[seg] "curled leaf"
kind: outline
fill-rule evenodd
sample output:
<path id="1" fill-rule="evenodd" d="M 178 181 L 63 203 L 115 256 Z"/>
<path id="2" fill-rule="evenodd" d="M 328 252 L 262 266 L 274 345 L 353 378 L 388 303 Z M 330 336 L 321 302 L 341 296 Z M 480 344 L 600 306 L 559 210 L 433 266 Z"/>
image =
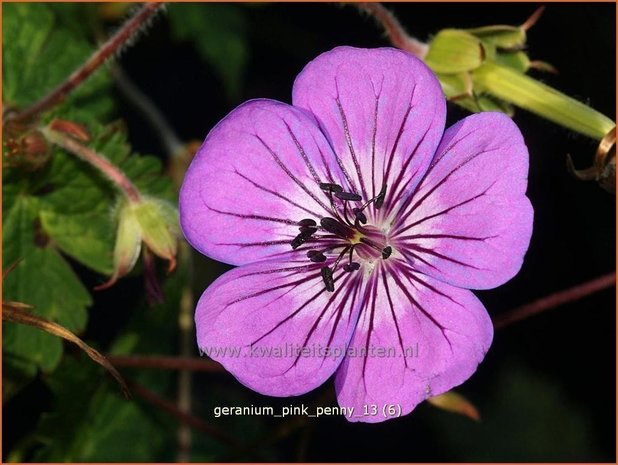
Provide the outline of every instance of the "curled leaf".
<path id="1" fill-rule="evenodd" d="M 3 302 L 2 309 L 2 316 L 3 320 L 9 321 L 20 324 L 28 325 L 36 328 L 58 337 L 62 338 L 75 344 L 88 355 L 91 359 L 105 368 L 116 380 L 119 384 L 125 397 L 130 397 L 128 388 L 124 380 L 120 374 L 103 355 L 91 347 L 73 333 L 64 327 L 39 316 L 33 314 L 25 310 L 25 304 L 10 302 Z"/>

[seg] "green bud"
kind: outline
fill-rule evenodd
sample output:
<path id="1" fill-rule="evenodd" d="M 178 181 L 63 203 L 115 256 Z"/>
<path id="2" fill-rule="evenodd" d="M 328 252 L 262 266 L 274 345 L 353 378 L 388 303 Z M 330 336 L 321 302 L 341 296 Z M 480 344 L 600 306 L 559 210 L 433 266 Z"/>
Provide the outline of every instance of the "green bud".
<path id="1" fill-rule="evenodd" d="M 110 280 L 95 289 L 104 289 L 110 287 L 121 277 L 129 273 L 133 268 L 141 252 L 142 242 L 156 255 L 169 261 L 168 271 L 172 271 L 175 267 L 179 230 L 177 216 L 177 210 L 170 204 L 162 200 L 142 196 L 139 201 L 132 201 L 122 200 L 117 209 L 117 218 L 118 222 L 114 254 L 114 272 Z"/>
<path id="2" fill-rule="evenodd" d="M 140 226 L 135 215 L 131 204 L 123 200 L 117 209 L 118 222 L 114 252 L 114 271 L 112 277 L 105 283 L 95 288 L 98 290 L 109 288 L 121 277 L 126 275 L 133 269 L 141 251 L 142 235 Z"/>
<path id="3" fill-rule="evenodd" d="M 511 68 L 492 62 L 487 62 L 472 72 L 472 78 L 475 89 L 478 85 L 483 91 L 494 97 L 510 103 L 527 110 L 565 127 L 598 140 L 602 139 L 616 125 L 613 121 L 590 107 L 542 83 Z"/>
<path id="4" fill-rule="evenodd" d="M 526 73 L 530 68 L 530 60 L 526 54 L 522 51 L 518 51 L 514 52 L 509 52 L 501 53 L 497 55 L 495 61 L 500 64 L 522 73 Z"/>
<path id="5" fill-rule="evenodd" d="M 526 41 L 526 33 L 523 27 L 503 25 L 497 25 L 493 26 L 488 26 L 471 29 L 465 29 L 464 31 L 474 36 L 483 41 L 494 45 L 499 48 L 508 50 L 519 49 L 525 45 Z"/>
<path id="6" fill-rule="evenodd" d="M 485 58 L 485 50 L 480 40 L 471 34 L 461 30 L 451 29 L 446 29 L 439 32 L 432 40 L 429 45 L 429 49 L 425 57 L 425 61 L 432 70 L 437 73 L 458 73 L 475 69 L 482 64 Z"/>
<path id="7" fill-rule="evenodd" d="M 169 270 L 171 271 L 175 267 L 179 230 L 176 210 L 173 206 L 166 202 L 158 199 L 150 198 L 145 198 L 131 206 L 141 229 L 143 241 L 154 254 L 160 257 L 170 261 Z"/>
<path id="8" fill-rule="evenodd" d="M 442 88 L 447 98 L 455 100 L 467 96 L 472 96 L 472 86 L 473 86 L 470 74 L 466 72 L 456 73 L 451 74 L 439 73 L 437 75 Z"/>

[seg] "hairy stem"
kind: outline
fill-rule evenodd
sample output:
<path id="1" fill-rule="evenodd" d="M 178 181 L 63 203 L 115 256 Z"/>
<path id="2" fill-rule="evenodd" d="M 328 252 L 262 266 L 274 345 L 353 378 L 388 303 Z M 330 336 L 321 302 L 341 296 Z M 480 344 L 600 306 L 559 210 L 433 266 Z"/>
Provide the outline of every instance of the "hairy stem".
<path id="1" fill-rule="evenodd" d="M 162 3 L 146 3 L 111 37 L 63 82 L 38 101 L 21 111 L 7 114 L 6 120 L 19 121 L 27 121 L 44 111 L 60 103 L 65 97 L 90 76 L 108 59 L 119 52 L 123 48 L 130 44 L 135 37 L 162 6 Z"/>
<path id="2" fill-rule="evenodd" d="M 608 288 L 614 287 L 616 282 L 616 271 L 612 272 L 562 291 L 557 292 L 516 308 L 494 318 L 494 327 L 497 329 L 502 329 L 512 324 L 547 310 L 552 309 L 561 305 L 579 300 L 587 296 Z"/>
<path id="3" fill-rule="evenodd" d="M 393 46 L 409 52 L 422 60 L 428 52 L 428 45 L 412 37 L 408 34 L 395 16 L 380 3 L 365 2 L 355 4 L 358 9 L 374 17 L 379 24 L 383 27 L 389 39 Z"/>
<path id="4" fill-rule="evenodd" d="M 100 154 L 76 141 L 76 140 L 65 134 L 46 127 L 41 129 L 41 131 L 48 141 L 60 147 L 96 168 L 122 192 L 130 202 L 138 202 L 141 196 L 137 188 L 128 178 L 123 171 L 109 161 L 104 155 Z"/>

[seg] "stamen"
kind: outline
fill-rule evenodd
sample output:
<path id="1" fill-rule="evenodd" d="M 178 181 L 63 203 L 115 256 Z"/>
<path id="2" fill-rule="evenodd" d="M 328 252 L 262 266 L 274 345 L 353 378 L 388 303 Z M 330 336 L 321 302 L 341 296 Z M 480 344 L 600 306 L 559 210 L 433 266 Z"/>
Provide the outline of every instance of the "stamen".
<path id="1" fill-rule="evenodd" d="M 385 259 L 389 258 L 392 253 L 392 247 L 388 246 L 387 246 L 382 249 L 382 258 Z"/>
<path id="2" fill-rule="evenodd" d="M 310 235 L 314 233 L 318 230 L 317 226 L 301 226 L 299 229 L 301 233 L 306 233 L 310 234 Z"/>
<path id="3" fill-rule="evenodd" d="M 362 211 L 360 208 L 354 208 L 352 211 L 354 214 L 356 218 L 356 221 L 360 222 L 362 224 L 366 224 L 367 222 L 367 217 Z"/>
<path id="4" fill-rule="evenodd" d="M 301 246 L 302 245 L 310 238 L 311 238 L 312 234 L 317 231 L 317 228 L 308 228 L 304 230 L 302 230 L 304 227 L 301 230 L 300 234 L 295 237 L 291 242 L 292 249 L 294 250 Z"/>
<path id="5" fill-rule="evenodd" d="M 349 255 L 349 263 L 344 265 L 343 267 L 344 271 L 349 272 L 351 272 L 359 269 L 360 267 L 360 263 L 354 262 L 353 261 L 353 256 L 354 248 L 355 248 L 357 244 L 355 244 L 350 248 Z"/>
<path id="6" fill-rule="evenodd" d="M 379 193 L 375 198 L 374 201 L 374 205 L 376 209 L 380 209 L 384 203 L 387 186 L 387 185 L 388 184 L 384 183 Z"/>
<path id="7" fill-rule="evenodd" d="M 350 262 L 349 264 L 345 264 L 343 267 L 344 271 L 349 272 L 355 271 L 359 269 L 360 269 L 360 264 L 357 262 Z"/>
<path id="8" fill-rule="evenodd" d="M 323 217 L 320 221 L 321 226 L 327 231 L 340 237 L 345 238 L 352 238 L 355 234 L 354 230 L 341 222 L 333 218 L 327 217 Z"/>
<path id="9" fill-rule="evenodd" d="M 331 192 L 335 193 L 344 191 L 343 190 L 343 189 L 340 185 L 332 183 L 320 183 L 319 185 L 320 189 L 326 192 Z"/>
<path id="10" fill-rule="evenodd" d="M 329 267 L 325 266 L 321 268 L 321 275 L 327 291 L 332 292 L 334 292 L 334 282 L 333 273 Z"/>
<path id="11" fill-rule="evenodd" d="M 317 263 L 323 262 L 327 259 L 323 252 L 314 249 L 307 251 L 307 256 L 312 262 Z"/>
<path id="12" fill-rule="evenodd" d="M 348 201 L 358 201 L 363 200 L 361 196 L 355 193 L 345 192 L 335 192 L 335 196 L 341 200 Z"/>
<path id="13" fill-rule="evenodd" d="M 298 222 L 298 223 L 299 226 L 303 227 L 316 226 L 317 224 L 315 220 L 311 219 L 303 219 Z"/>
<path id="14" fill-rule="evenodd" d="M 383 259 L 387 259 L 392 253 L 392 247 L 388 246 L 382 248 L 372 241 L 364 237 L 363 237 L 359 239 L 359 241 L 367 245 L 368 245 L 376 250 L 381 252 L 382 256 Z"/>

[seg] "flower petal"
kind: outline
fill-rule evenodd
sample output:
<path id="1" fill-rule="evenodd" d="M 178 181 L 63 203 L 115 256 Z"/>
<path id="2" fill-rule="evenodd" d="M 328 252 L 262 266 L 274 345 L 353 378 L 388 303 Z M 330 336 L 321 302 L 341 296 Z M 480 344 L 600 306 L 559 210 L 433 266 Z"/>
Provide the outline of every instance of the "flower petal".
<path id="1" fill-rule="evenodd" d="M 198 304 L 195 317 L 198 344 L 202 352 L 219 362 L 243 384 L 260 393 L 276 396 L 298 395 L 310 391 L 327 380 L 339 365 L 344 355 L 358 317 L 361 302 L 359 296 L 362 291 L 362 277 L 358 274 L 340 272 L 335 274 L 335 292 L 326 291 L 320 272 L 320 264 L 307 265 L 306 261 L 265 261 L 233 269 L 214 282 L 203 294 Z"/>
<path id="2" fill-rule="evenodd" d="M 188 241 L 201 252 L 217 260 L 236 265 L 250 263 L 291 249 L 290 243 L 299 232 L 297 222 L 306 218 L 319 218 L 330 209 L 328 197 L 319 188 L 319 182 L 341 182 L 341 176 L 325 137 L 305 111 L 271 100 L 252 100 L 238 107 L 223 119 L 210 133 L 191 164 L 182 185 L 179 202 L 181 226 Z"/>
<path id="3" fill-rule="evenodd" d="M 368 283 L 365 292 L 368 305 L 361 315 L 344 361 L 337 371 L 335 381 L 339 405 L 355 408 L 351 421 L 378 422 L 397 416 L 408 414 L 419 403 L 429 397 L 443 393 L 463 382 L 471 376 L 489 348 L 493 335 L 492 323 L 482 304 L 470 291 L 454 287 L 413 271 L 403 264 L 399 270 L 385 273 L 383 269 Z"/>
<path id="4" fill-rule="evenodd" d="M 465 118 L 447 130 L 430 168 L 417 191 L 401 212 L 393 233 L 399 246 L 397 248 L 412 262 L 415 269 L 456 286 L 478 289 L 493 288 L 509 280 L 519 271 L 532 234 L 533 208 L 525 195 L 528 172 L 528 152 L 520 132 L 511 119 L 501 113 L 481 113 Z"/>
<path id="5" fill-rule="evenodd" d="M 443 133 L 445 121 L 445 99 L 438 81 L 426 65 L 408 53 L 393 48 L 361 49 L 350 47 L 339 47 L 321 55 L 308 64 L 295 81 L 293 92 L 293 105 L 311 110 L 331 143 L 346 176 L 348 188 L 368 199 L 377 196 L 385 182 L 388 186 L 382 214 L 385 218 L 396 203 L 401 202 L 404 192 L 411 191 L 427 168 Z"/>

